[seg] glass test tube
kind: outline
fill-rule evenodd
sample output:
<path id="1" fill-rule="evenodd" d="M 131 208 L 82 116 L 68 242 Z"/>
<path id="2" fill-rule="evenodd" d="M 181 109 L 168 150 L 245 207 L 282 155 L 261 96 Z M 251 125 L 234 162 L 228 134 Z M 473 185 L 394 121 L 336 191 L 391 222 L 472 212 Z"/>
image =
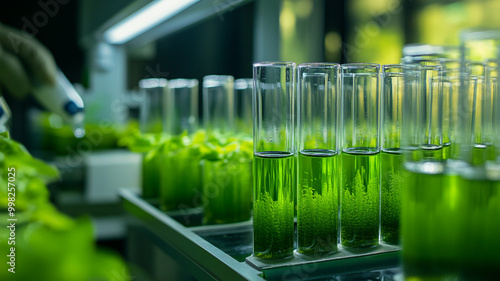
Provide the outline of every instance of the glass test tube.
<path id="1" fill-rule="evenodd" d="M 497 134 L 493 132 L 493 127 L 498 119 L 494 117 L 498 114 L 494 111 L 495 91 L 492 91 L 495 86 L 489 86 L 495 84 L 495 78 L 491 79 L 492 73 L 496 73 L 495 67 L 498 62 L 498 50 L 500 46 L 500 30 L 475 30 L 466 30 L 461 33 L 462 58 L 464 62 L 476 61 L 476 64 L 483 63 L 485 67 L 485 71 L 483 75 L 473 70 L 479 67 L 474 67 L 467 69 L 469 79 L 463 84 L 468 84 L 469 95 L 474 92 L 472 85 L 484 82 L 484 87 L 476 90 L 476 97 L 479 97 L 475 104 L 469 105 L 474 107 L 475 111 L 470 117 L 474 117 L 474 127 L 471 132 L 474 138 L 475 144 L 472 148 L 472 155 L 462 154 L 467 160 L 477 165 L 482 163 L 486 160 L 491 160 L 496 158 L 495 145 L 492 144 Z M 481 89 L 485 92 L 481 96 Z M 482 101 L 486 101 L 486 104 L 482 105 Z M 487 103 L 491 100 L 491 106 Z"/>
<path id="2" fill-rule="evenodd" d="M 432 264 L 439 264 L 450 259 L 456 252 L 458 236 L 455 232 L 456 218 L 451 216 L 453 208 L 449 206 L 453 187 L 449 182 L 453 179 L 445 174 L 445 162 L 440 160 L 441 156 L 424 153 L 429 144 L 429 125 L 435 122 L 432 118 L 438 118 L 435 111 L 427 105 L 432 99 L 428 93 L 431 83 L 432 71 L 419 64 L 410 64 L 403 69 L 405 87 L 403 96 L 401 138 L 401 146 L 406 156 L 404 160 L 403 186 L 401 198 L 401 239 L 403 243 L 403 263 L 405 278 L 410 279 L 429 275 L 441 276 L 441 268 L 436 269 Z M 430 145 L 438 145 L 431 142 Z"/>
<path id="3" fill-rule="evenodd" d="M 401 146 L 402 110 L 402 100 L 405 86 L 404 81 L 404 65 L 384 65 L 382 68 L 382 91 L 381 124 L 382 126 L 380 167 L 381 169 L 381 238 L 383 242 L 398 245 L 400 240 L 399 226 L 401 207 L 402 178 L 403 166 L 403 156 Z"/>
<path id="4" fill-rule="evenodd" d="M 450 159 L 457 160 L 459 155 L 459 146 L 457 142 L 461 129 L 458 122 L 458 99 L 460 88 L 460 60 L 454 59 L 441 59 L 442 73 L 442 84 L 443 106 L 443 124 L 442 128 L 443 140 L 443 152 L 442 156 L 444 160 Z"/>
<path id="5" fill-rule="evenodd" d="M 403 55 L 403 63 L 409 63 L 408 59 L 412 60 L 417 59 L 449 59 L 456 60 L 460 59 L 460 47 L 451 45 L 447 46 L 438 45 L 422 44 L 408 44 L 403 47 L 402 51 Z"/>
<path id="6" fill-rule="evenodd" d="M 380 202 L 380 184 L 379 180 L 380 170 L 379 154 L 380 150 L 379 141 L 380 102 L 379 93 L 379 64 L 342 64 L 343 125 L 342 160 L 342 180 L 340 193 L 341 233 L 341 244 L 350 247 L 371 247 L 379 244 Z"/>
<path id="7" fill-rule="evenodd" d="M 488 110 L 480 110 L 485 105 L 481 101 L 484 94 L 484 78 L 481 65 L 467 64 L 468 74 L 464 75 L 464 60 L 458 68 L 456 61 L 441 60 L 442 76 L 443 116 L 451 112 L 449 137 L 452 144 L 451 161 L 443 162 L 429 154 L 425 157 L 416 158 L 412 157 L 406 159 L 404 164 L 406 173 L 403 179 L 403 188 L 401 231 L 404 242 L 403 253 L 403 265 L 406 279 L 420 278 L 437 279 L 465 279 L 477 278 L 476 272 L 483 274 L 483 270 L 470 270 L 479 258 L 475 254 L 484 246 L 477 242 L 484 239 L 486 235 L 476 241 L 474 237 L 478 237 L 476 230 L 487 233 L 496 227 L 487 214 L 482 212 L 477 198 L 488 198 L 478 186 L 473 187 L 470 177 L 464 178 L 467 174 L 481 175 L 477 169 L 473 171 L 462 162 L 455 160 L 462 159 L 472 162 L 470 156 L 478 137 L 486 135 L 480 133 L 483 115 Z M 428 126 L 441 118 L 426 103 L 431 100 L 429 85 L 435 88 L 428 78 L 433 75 L 423 70 L 421 74 L 422 91 L 405 91 L 403 112 L 404 116 L 403 146 L 425 150 L 425 146 L 439 144 L 428 141 L 432 126 Z M 443 146 L 446 147 L 447 120 L 445 116 L 442 123 L 443 133 Z M 421 107 L 428 113 L 421 114 Z M 485 229 L 481 225 L 489 225 Z M 423 135 L 422 128 L 427 132 Z M 446 106 L 447 100 L 451 105 Z M 420 139 L 421 134 L 426 137 Z"/>
<path id="8" fill-rule="evenodd" d="M 485 71 L 485 64 L 481 62 L 467 62 L 468 80 L 467 87 L 469 111 L 470 115 L 469 120 L 470 123 L 473 143 L 474 143 L 470 150 L 465 150 L 471 154 L 464 159 L 469 163 L 476 166 L 485 164 L 491 145 L 492 137 L 491 132 L 492 110 L 491 98 L 486 90 Z M 488 96 L 490 100 L 488 102 Z"/>
<path id="9" fill-rule="evenodd" d="M 494 160 L 496 162 L 500 162 L 500 99 L 500 95 L 498 85 L 498 65 L 499 65 L 497 61 L 493 61 L 488 64 L 486 77 L 488 90 L 491 94 L 492 102 L 492 119 L 493 151 L 493 155 L 491 155 L 490 160 Z"/>
<path id="10" fill-rule="evenodd" d="M 457 61 L 441 61 L 443 72 L 431 65 L 417 65 L 423 70 L 417 71 L 421 77 L 416 79 L 421 85 L 421 90 L 408 84 L 415 83 L 411 79 L 405 80 L 405 92 L 403 98 L 403 118 L 402 147 L 410 148 L 406 150 L 410 156 L 404 161 L 405 173 L 403 177 L 401 235 L 404 243 L 403 252 L 403 262 L 405 279 L 424 278 L 443 280 L 447 278 L 454 279 L 460 270 L 458 262 L 467 237 L 463 237 L 465 224 L 463 223 L 467 216 L 459 206 L 464 202 L 464 190 L 460 188 L 459 174 L 464 171 L 464 164 L 458 161 L 463 150 L 463 136 L 468 134 L 464 120 L 471 108 L 466 106 L 470 100 L 464 98 L 462 67 L 457 67 Z M 441 134 L 445 148 L 447 126 L 450 127 L 450 141 L 452 145 L 451 159 L 447 161 L 440 161 L 446 158 L 444 153 L 439 157 L 431 151 L 440 146 L 439 135 L 439 123 L 445 131 Z M 449 125 L 443 116 L 451 113 Z M 414 151 L 422 151 L 419 157 L 414 157 Z M 435 99 L 436 94 L 443 99 Z M 411 76 L 405 74 L 405 78 Z"/>
<path id="11" fill-rule="evenodd" d="M 204 119 L 203 122 L 207 135 L 224 135 L 230 133 L 234 128 L 234 77 L 226 75 L 208 75 L 203 78 L 203 115 Z"/>
<path id="12" fill-rule="evenodd" d="M 160 180 L 161 192 L 161 206 L 163 210 L 170 210 L 185 209 L 195 207 L 200 203 L 196 199 L 200 192 L 201 183 L 201 179 L 198 156 L 192 154 L 190 148 L 193 141 L 193 135 L 198 127 L 198 94 L 199 84 L 197 79 L 174 79 L 169 81 L 167 96 L 167 102 L 165 106 L 167 109 L 166 130 L 170 137 L 169 140 L 160 147 L 161 163 L 161 175 Z"/>
<path id="13" fill-rule="evenodd" d="M 404 56 L 403 61 L 405 65 L 423 65 L 421 79 L 423 79 L 421 86 L 422 95 L 419 98 L 425 99 L 425 105 L 421 110 L 421 117 L 427 121 L 427 125 L 420 124 L 420 138 L 424 138 L 419 141 L 422 145 L 418 151 L 420 155 L 415 154 L 415 157 L 423 157 L 428 159 L 445 160 L 450 158 L 452 143 L 450 138 L 452 122 L 452 109 L 451 105 L 453 90 L 457 90 L 457 88 L 449 87 L 445 89 L 443 77 L 445 72 L 446 67 L 447 76 L 455 82 L 455 78 L 451 78 L 459 68 L 460 64 L 460 47 L 456 46 L 442 46 L 418 44 L 408 44 L 403 49 Z"/>
<path id="14" fill-rule="evenodd" d="M 495 111 L 495 85 L 488 85 L 496 75 L 495 64 L 499 58 L 496 50 L 500 45 L 500 31 L 480 31 L 463 36 L 464 53 L 464 59 L 478 60 L 478 63 L 471 63 L 464 78 L 466 101 L 467 114 L 464 126 L 468 126 L 470 132 L 463 141 L 463 158 L 469 164 L 459 172 L 460 177 L 456 188 L 460 198 L 455 205 L 455 216 L 460 218 L 461 227 L 459 231 L 461 240 L 468 242 L 462 244 L 453 263 L 456 269 L 457 280 L 492 280 L 497 279 L 495 269 L 500 262 L 500 258 L 497 254 L 500 249 L 500 243 L 498 243 L 498 234 L 500 230 L 500 222 L 497 217 L 500 212 L 500 164 L 491 160 L 490 152 L 495 153 L 490 142 L 495 142 L 494 123 L 498 121 L 494 120 Z M 472 158 L 466 153 L 472 150 Z"/>
<path id="15" fill-rule="evenodd" d="M 295 175 L 294 142 L 295 62 L 264 62 L 253 64 L 254 88 L 253 95 L 254 125 L 254 152 L 253 173 L 254 177 L 253 234 L 254 245 L 253 252 L 254 256 L 266 259 L 287 258 L 293 256 L 294 240 L 294 202 L 293 191 Z"/>
<path id="16" fill-rule="evenodd" d="M 416 118 L 419 118 L 416 129 L 418 133 L 415 136 L 415 145 L 419 146 L 414 156 L 422 159 L 431 160 L 443 160 L 443 154 L 447 155 L 449 148 L 443 153 L 443 101 L 441 72 L 442 68 L 440 64 L 439 60 L 431 59 L 433 60 L 415 60 L 408 65 L 420 65 L 420 69 L 421 73 L 419 77 L 421 80 L 419 91 L 415 97 L 417 101 L 414 101 L 420 105 L 415 109 L 419 112 Z"/>
<path id="17" fill-rule="evenodd" d="M 139 86 L 143 94 L 143 103 L 141 104 L 140 115 L 140 130 L 142 134 L 155 134 L 157 138 L 164 132 L 164 126 L 163 121 L 166 115 L 164 104 L 166 101 L 167 80 L 162 78 L 152 78 L 148 79 L 143 79 L 139 81 Z M 160 195 L 160 171 L 161 159 L 160 154 L 155 150 L 150 151 L 150 152 L 143 154 L 142 167 L 142 196 L 145 198 L 158 198 Z"/>
<path id="18" fill-rule="evenodd" d="M 340 125 L 339 118 L 341 98 L 339 88 L 339 64 L 329 63 L 307 63 L 298 65 L 298 169 L 297 214 L 298 252 L 303 254 L 318 255 L 328 254 L 337 251 L 338 235 L 338 222 L 340 174 Z"/>
<path id="19" fill-rule="evenodd" d="M 462 50 L 462 59 L 469 61 L 485 62 L 488 60 L 496 60 L 498 55 L 497 51 L 500 46 L 500 30 L 465 30 L 460 34 L 460 38 Z"/>
<path id="20" fill-rule="evenodd" d="M 167 80 L 162 78 L 150 78 L 148 79 L 143 79 L 139 81 L 139 86 L 142 92 L 144 98 L 140 114 L 140 129 L 142 134 L 155 133 L 160 133 L 164 132 L 164 126 L 162 121 L 165 116 L 164 106 L 167 87 Z"/>
<path id="21" fill-rule="evenodd" d="M 234 83 L 235 106 L 235 123 L 236 131 L 240 134 L 247 135 L 251 137 L 253 129 L 253 126 L 251 126 L 253 120 L 252 111 L 252 103 L 253 81 L 252 79 L 236 79 Z"/>
<path id="22" fill-rule="evenodd" d="M 212 159 L 206 159 L 202 162 L 203 178 L 203 193 L 205 197 L 203 223 L 208 224 L 231 223 L 249 220 L 251 216 L 252 178 L 252 153 L 245 153 L 251 148 L 251 142 L 248 135 L 245 140 L 242 135 L 236 134 L 227 135 L 232 128 L 234 114 L 241 112 L 235 111 L 236 101 L 247 98 L 246 104 L 241 104 L 241 109 L 251 112 L 251 88 L 244 93 L 239 97 L 234 97 L 233 76 L 207 76 L 204 80 L 204 93 L 205 127 L 209 137 L 208 142 L 212 145 L 220 148 L 219 157 Z M 237 119 L 246 123 L 247 128 L 253 119 L 247 116 L 247 120 Z"/>
<path id="23" fill-rule="evenodd" d="M 190 135 L 198 129 L 199 122 L 198 113 L 198 106 L 199 102 L 198 99 L 199 83 L 197 79 L 170 79 L 168 85 L 167 104 L 164 105 L 167 109 L 166 128 L 166 132 L 171 136 L 179 135 L 186 132 Z"/>

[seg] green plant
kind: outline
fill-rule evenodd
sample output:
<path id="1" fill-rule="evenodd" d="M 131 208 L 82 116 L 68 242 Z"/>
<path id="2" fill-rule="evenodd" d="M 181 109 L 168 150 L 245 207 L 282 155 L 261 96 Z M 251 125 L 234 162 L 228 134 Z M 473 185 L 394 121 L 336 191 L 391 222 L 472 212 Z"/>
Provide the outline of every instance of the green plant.
<path id="1" fill-rule="evenodd" d="M 14 219 L 15 231 L 13 236 L 11 229 L 4 227 L 0 228 L 0 265 L 0 280 L 42 280 L 61 281 L 72 280 L 83 281 L 94 280 L 125 281 L 129 280 L 127 265 L 115 254 L 96 249 L 93 237 L 93 231 L 90 219 L 82 218 L 75 220 L 59 212 L 49 201 L 49 195 L 46 184 L 59 178 L 57 169 L 43 162 L 32 157 L 22 145 L 2 135 L 0 139 L 0 185 L 5 188 L 0 188 L 0 220 Z M 8 191 L 7 186 L 16 188 Z M 16 261 L 9 264 L 12 260 L 12 255 Z M 123 273 L 117 276 L 114 272 Z"/>

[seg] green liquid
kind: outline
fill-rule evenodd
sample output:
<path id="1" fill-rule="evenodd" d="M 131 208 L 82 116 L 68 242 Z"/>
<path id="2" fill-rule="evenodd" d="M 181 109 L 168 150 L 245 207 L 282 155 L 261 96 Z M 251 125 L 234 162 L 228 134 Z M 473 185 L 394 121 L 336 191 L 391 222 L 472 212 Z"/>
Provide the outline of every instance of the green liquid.
<path id="1" fill-rule="evenodd" d="M 487 150 L 487 146 L 483 144 L 475 144 L 472 149 L 472 155 L 471 164 L 475 166 L 480 166 L 485 164 L 487 160 L 489 151 Z"/>
<path id="2" fill-rule="evenodd" d="M 497 148 L 493 145 L 488 145 L 487 150 L 487 159 L 491 161 L 496 161 L 497 157 L 498 157 L 497 152 Z"/>
<path id="3" fill-rule="evenodd" d="M 206 201 L 204 204 L 204 224 L 216 224 L 231 223 L 249 220 L 251 216 L 252 182 L 252 162 L 248 159 L 235 158 L 230 160 L 208 161 L 204 161 L 203 170 L 203 191 Z"/>
<path id="4" fill-rule="evenodd" d="M 339 165 L 340 157 L 336 152 L 327 150 L 305 150 L 300 152 L 299 156 L 298 179 L 298 214 L 297 218 L 298 236 L 298 252 L 306 254 L 328 254 L 337 251 L 337 225 L 339 197 Z"/>
<path id="5" fill-rule="evenodd" d="M 459 174 L 472 174 L 475 178 L 466 178 L 456 175 L 442 173 L 438 163 L 427 163 L 410 166 L 404 178 L 402 227 L 403 246 L 403 261 L 406 280 L 443 280 L 447 278 L 451 280 L 496 280 L 498 275 L 497 269 L 500 262 L 500 244 L 499 240 L 500 224 L 498 217 L 500 213 L 500 180 L 490 180 L 485 177 L 484 169 L 461 168 Z"/>
<path id="6" fill-rule="evenodd" d="M 254 256 L 267 259 L 284 258 L 293 257 L 294 237 L 294 208 L 293 187 L 295 187 L 294 178 L 295 170 L 294 166 L 295 160 L 293 154 L 282 152 L 264 152 L 254 155 L 254 167 L 253 171 L 254 179 L 254 205 L 253 216 L 254 238 Z"/>
<path id="7" fill-rule="evenodd" d="M 345 246 L 358 248 L 376 246 L 379 242 L 379 224 L 380 218 L 379 211 L 380 203 L 379 174 L 380 170 L 379 161 L 379 153 L 360 149 L 344 151 L 342 155 L 342 168 L 341 211 L 341 244 Z"/>
<path id="8" fill-rule="evenodd" d="M 443 144 L 442 153 L 442 160 L 446 160 L 450 158 L 451 156 L 451 142 L 448 142 Z"/>
<path id="9" fill-rule="evenodd" d="M 458 268 L 456 262 L 460 248 L 464 246 L 467 240 L 462 240 L 461 233 L 462 218 L 457 214 L 463 214 L 459 207 L 460 192 L 457 186 L 457 176 L 444 174 L 444 164 L 439 162 L 422 162 L 417 164 L 411 163 L 406 165 L 403 181 L 401 228 L 401 235 L 403 243 L 403 259 L 404 271 L 406 280 L 445 280 L 441 278 L 454 278 Z"/>
<path id="10" fill-rule="evenodd" d="M 197 207 L 202 203 L 200 193 L 201 179 L 199 162 L 199 158 L 190 153 L 189 147 L 185 147 L 174 151 L 164 151 L 161 162 L 160 182 L 161 188 L 160 192 L 161 198 L 161 206 L 163 210 L 179 210 Z"/>
<path id="11" fill-rule="evenodd" d="M 442 160 L 443 158 L 443 147 L 439 145 L 424 145 L 418 150 L 420 153 L 420 158 L 418 159 L 433 160 Z"/>
<path id="12" fill-rule="evenodd" d="M 459 191 L 462 199 L 457 214 L 462 220 L 464 232 L 463 233 L 463 240 L 468 242 L 463 244 L 463 248 L 459 257 L 460 273 L 464 280 L 498 280 L 498 268 L 500 264 L 500 224 L 499 213 L 500 215 L 500 180 L 489 180 L 484 177 L 475 179 L 467 179 L 462 177 L 459 181 Z"/>
<path id="13" fill-rule="evenodd" d="M 496 153 L 495 148 L 493 145 L 489 144 L 475 144 L 472 149 L 471 164 L 475 166 L 479 166 L 483 165 L 488 161 L 495 161 L 496 159 Z"/>
<path id="14" fill-rule="evenodd" d="M 158 198 L 160 195 L 160 175 L 161 155 L 157 151 L 153 151 L 144 155 L 142 163 L 142 196 L 147 199 L 152 198 Z"/>
<path id="15" fill-rule="evenodd" d="M 402 182 L 403 162 L 404 158 L 400 150 L 398 148 L 392 149 L 383 150 L 381 154 L 381 161 L 380 165 L 381 171 L 381 237 L 383 242 L 390 244 L 399 244 L 399 227 L 401 207 L 401 194 Z"/>
<path id="16" fill-rule="evenodd" d="M 452 159 L 456 160 L 461 158 L 462 154 L 460 150 L 461 150 L 461 146 L 456 142 L 452 142 L 450 145 L 450 157 L 447 159 Z"/>

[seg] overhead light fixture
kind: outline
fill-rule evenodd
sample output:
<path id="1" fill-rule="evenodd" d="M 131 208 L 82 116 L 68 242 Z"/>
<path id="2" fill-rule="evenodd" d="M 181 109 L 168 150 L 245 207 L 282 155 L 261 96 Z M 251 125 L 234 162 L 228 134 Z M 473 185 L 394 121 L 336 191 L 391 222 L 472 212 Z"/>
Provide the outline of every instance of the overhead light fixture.
<path id="1" fill-rule="evenodd" d="M 199 1 L 200 0 L 156 0 L 148 4 L 139 10 L 127 17 L 105 31 L 103 35 L 105 40 L 109 43 L 114 44 L 123 44 L 146 31 L 156 26 L 186 8 Z"/>

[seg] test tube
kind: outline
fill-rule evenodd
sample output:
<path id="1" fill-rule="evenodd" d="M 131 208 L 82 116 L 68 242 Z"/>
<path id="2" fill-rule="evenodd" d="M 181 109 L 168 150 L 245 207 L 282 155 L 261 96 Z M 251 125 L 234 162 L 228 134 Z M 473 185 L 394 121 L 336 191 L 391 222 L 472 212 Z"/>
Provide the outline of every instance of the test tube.
<path id="1" fill-rule="evenodd" d="M 231 223 L 250 220 L 251 214 L 252 180 L 252 163 L 251 142 L 248 137 L 244 139 L 239 135 L 229 133 L 234 131 L 233 122 L 234 115 L 240 111 L 235 111 L 236 102 L 241 98 L 249 98 L 249 103 L 241 104 L 243 110 L 251 111 L 251 89 L 245 88 L 246 92 L 240 97 L 234 97 L 233 76 L 207 76 L 204 80 L 204 92 L 205 128 L 209 137 L 208 142 L 219 149 L 217 157 L 202 160 L 203 180 L 203 193 L 205 197 L 203 223 L 210 224 Z M 239 119 L 248 127 L 252 120 L 251 116 L 246 120 Z"/>
<path id="2" fill-rule="evenodd" d="M 496 61 L 492 61 L 494 62 L 489 63 L 487 69 L 487 83 L 489 90 L 491 94 L 492 102 L 492 119 L 493 151 L 493 155 L 491 155 L 490 159 L 496 162 L 500 162 L 500 99 L 500 95 L 498 85 L 498 67 L 499 63 Z"/>
<path id="3" fill-rule="evenodd" d="M 442 83 L 443 105 L 443 124 L 442 128 L 443 140 L 443 151 L 442 156 L 444 160 L 452 159 L 457 161 L 459 154 L 459 145 L 457 144 L 458 136 L 461 131 L 458 121 L 458 99 L 460 88 L 460 60 L 454 59 L 441 59 L 442 73 Z"/>
<path id="4" fill-rule="evenodd" d="M 462 50 L 462 59 L 469 61 L 475 61 L 484 62 L 488 60 L 496 60 L 498 55 L 497 51 L 500 46 L 500 30 L 465 30 L 460 34 L 460 38 Z"/>
<path id="5" fill-rule="evenodd" d="M 169 139 L 163 145 L 159 147 L 159 157 L 161 157 L 161 169 L 160 184 L 161 188 L 160 197 L 161 208 L 164 210 L 182 210 L 197 207 L 201 202 L 196 198 L 200 197 L 201 189 L 201 173 L 199 165 L 199 155 L 192 153 L 193 135 L 198 128 L 198 90 L 199 84 L 197 79 L 174 79 L 169 81 L 167 97 L 164 107 L 167 108 L 166 131 L 169 135 Z"/>
<path id="6" fill-rule="evenodd" d="M 143 79 L 139 81 L 139 87 L 143 94 L 143 98 L 140 110 L 140 130 L 142 134 L 147 134 L 160 136 L 164 131 L 163 121 L 165 117 L 164 104 L 166 100 L 166 92 L 167 80 L 162 78 L 151 78 L 149 79 Z M 161 156 L 159 152 L 155 150 L 143 154 L 142 165 L 142 197 L 148 199 L 160 197 L 160 176 Z"/>
<path id="7" fill-rule="evenodd" d="M 139 81 L 139 86 L 142 92 L 144 98 L 140 113 L 140 129 L 142 134 L 157 133 L 161 133 L 166 130 L 162 121 L 166 115 L 164 104 L 165 104 L 167 80 L 162 78 L 150 78 L 148 79 L 143 79 Z"/>
<path id="8" fill-rule="evenodd" d="M 251 125 L 253 120 L 252 111 L 252 103 L 253 79 L 243 79 L 236 79 L 234 83 L 235 101 L 235 123 L 236 131 L 241 134 L 247 135 L 251 137 L 253 128 Z"/>
<path id="9" fill-rule="evenodd" d="M 500 46 L 500 30 L 475 30 L 466 30 L 462 32 L 460 38 L 462 50 L 462 59 L 464 62 L 464 67 L 467 78 L 464 82 L 470 99 L 475 95 L 478 99 L 473 101 L 476 103 L 467 103 L 471 108 L 467 112 L 471 115 L 467 117 L 472 126 L 471 131 L 471 135 L 465 136 L 465 143 L 469 143 L 467 138 L 474 138 L 474 145 L 469 150 L 462 153 L 463 159 L 475 165 L 481 165 L 487 160 L 496 159 L 495 145 L 492 144 L 497 135 L 493 130 L 497 114 L 494 109 L 495 100 L 495 96 L 496 66 L 498 62 L 498 49 Z M 484 72 L 476 71 L 477 69 L 484 70 Z M 480 68 L 482 62 L 484 68 Z M 466 144 L 463 148 L 469 148 Z"/>
<path id="10" fill-rule="evenodd" d="M 401 201 L 402 210 L 401 215 L 401 241 L 403 241 L 403 260 L 404 272 L 406 279 L 434 276 L 438 278 L 448 270 L 443 264 L 455 255 L 459 247 L 457 229 L 457 218 L 453 215 L 454 190 L 455 186 L 451 183 L 457 177 L 446 173 L 446 161 L 442 161 L 442 154 L 432 153 L 440 150 L 441 138 L 438 130 L 434 131 L 432 127 L 437 126 L 442 115 L 438 111 L 440 101 L 434 97 L 439 94 L 439 69 L 432 65 L 411 64 L 404 67 L 405 90 L 403 96 L 401 139 L 401 146 L 408 157 L 404 157 L 404 168 Z M 435 264 L 441 264 L 441 268 L 431 267 Z"/>
<path id="11" fill-rule="evenodd" d="M 234 130 L 234 77 L 227 75 L 208 75 L 203 78 L 203 107 L 204 125 L 207 135 L 226 135 Z"/>
<path id="12" fill-rule="evenodd" d="M 422 69 L 423 75 L 422 91 L 424 91 L 426 99 L 433 98 L 434 100 L 428 102 L 422 113 L 428 116 L 434 116 L 432 118 L 422 117 L 431 122 L 427 126 L 426 133 L 422 132 L 422 136 L 426 135 L 428 145 L 417 151 L 421 152 L 419 157 L 424 157 L 445 160 L 457 157 L 459 147 L 455 141 L 457 137 L 455 134 L 459 132 L 457 125 L 457 97 L 460 86 L 459 75 L 460 68 L 461 46 L 445 46 L 421 44 L 409 44 L 404 46 L 403 51 L 403 63 L 406 65 L 420 65 L 427 66 L 429 69 Z M 436 118 L 437 114 L 430 113 L 429 110 L 436 110 L 439 106 L 442 118 Z M 433 67 L 440 66 L 436 71 L 432 70 Z M 426 126 L 422 126 L 423 131 Z M 431 76 L 436 78 L 429 79 Z"/>
<path id="13" fill-rule="evenodd" d="M 420 77 L 421 81 L 419 91 L 416 97 L 420 106 L 416 109 L 419 111 L 418 135 L 416 135 L 419 155 L 415 157 L 430 160 L 437 160 L 439 161 L 443 159 L 443 101 L 441 72 L 442 68 L 438 60 L 417 60 L 410 63 L 413 65 L 420 65 Z"/>
<path id="14" fill-rule="evenodd" d="M 400 240 L 399 229 L 401 206 L 402 179 L 403 167 L 403 157 L 401 145 L 402 112 L 404 88 L 404 65 L 383 65 L 381 78 L 382 80 L 382 92 L 381 121 L 382 126 L 380 167 L 381 169 L 381 239 L 384 243 L 398 245 Z"/>
<path id="15" fill-rule="evenodd" d="M 298 167 L 297 216 L 298 252 L 303 254 L 316 255 L 330 254 L 337 251 L 338 235 L 338 220 L 340 173 L 340 124 L 339 119 L 341 97 L 339 90 L 339 64 L 331 63 L 306 63 L 298 65 Z"/>
<path id="16" fill-rule="evenodd" d="M 289 258 L 293 256 L 294 240 L 294 200 L 293 191 L 295 175 L 294 142 L 294 122 L 295 82 L 295 62 L 263 62 L 253 64 L 254 91 L 253 89 L 254 135 L 253 190 L 254 194 L 253 213 L 253 255 L 258 258 L 271 259 Z"/>
<path id="17" fill-rule="evenodd" d="M 487 146 L 491 146 L 491 120 L 492 116 L 491 107 L 491 96 L 488 102 L 488 94 L 486 90 L 485 71 L 485 64 L 481 62 L 470 62 L 467 64 L 468 70 L 468 78 L 469 78 L 467 86 L 468 92 L 468 103 L 470 107 L 470 123 L 473 143 L 472 150 L 466 150 L 471 153 L 465 160 L 471 164 L 476 166 L 485 164 L 489 150 Z"/>
<path id="18" fill-rule="evenodd" d="M 166 132 L 170 135 L 178 135 L 186 132 L 190 135 L 195 132 L 198 127 L 199 118 L 198 117 L 198 79 L 173 79 L 168 81 L 168 92 L 165 106 L 164 107 L 168 109 L 166 113 L 167 115 L 166 120 Z"/>
<path id="19" fill-rule="evenodd" d="M 403 47 L 402 51 L 403 55 L 403 63 L 407 63 L 412 60 L 417 59 L 449 59 L 456 60 L 460 59 L 460 46 L 448 45 L 445 46 L 441 45 L 419 44 L 408 44 Z"/>
<path id="20" fill-rule="evenodd" d="M 495 113 L 497 101 L 495 88 L 496 66 L 499 58 L 497 50 L 500 45 L 500 32 L 491 30 L 468 33 L 462 37 L 464 48 L 464 58 L 478 62 L 469 64 L 468 72 L 464 75 L 466 115 L 464 126 L 469 127 L 470 134 L 466 134 L 463 143 L 464 158 L 469 165 L 460 171 L 457 188 L 460 200 L 455 205 L 455 215 L 461 222 L 461 241 L 467 240 L 453 261 L 458 273 L 458 280 L 493 280 L 497 278 L 496 267 L 500 262 L 500 258 L 497 254 L 500 249 L 498 241 L 498 232 L 500 228 L 498 217 L 500 210 L 500 164 L 492 160 L 490 147 L 495 147 L 490 142 L 495 143 L 495 121 Z M 472 158 L 465 153 L 472 150 Z"/>
<path id="21" fill-rule="evenodd" d="M 375 246 L 379 244 L 380 204 L 380 164 L 379 160 L 380 154 L 379 130 L 380 112 L 379 83 L 379 64 L 352 63 L 342 65 L 343 126 L 342 159 L 342 180 L 340 193 L 341 233 L 341 245 L 351 247 L 358 248 Z"/>
<path id="22" fill-rule="evenodd" d="M 468 134 L 464 117 L 470 109 L 467 105 L 469 101 L 464 94 L 462 67 L 457 67 L 456 61 L 441 61 L 440 65 L 445 67 L 443 71 L 437 65 L 421 64 L 411 64 L 405 71 L 405 91 L 403 97 L 403 122 L 401 144 L 409 157 L 405 157 L 402 195 L 401 236 L 403 243 L 403 264 L 405 279 L 456 279 L 456 274 L 460 271 L 459 260 L 467 239 L 463 235 L 467 214 L 462 211 L 461 204 L 468 200 L 459 183 L 459 171 L 463 172 L 465 166 L 458 160 L 463 149 L 463 136 Z M 451 130 L 449 134 L 452 145 L 451 159 L 442 162 L 445 154 L 433 153 L 446 143 L 446 132 L 449 125 Z M 451 110 L 451 120 L 443 121 L 443 115 L 449 115 Z M 446 131 L 440 133 L 444 127 Z M 454 103 L 451 107 L 448 102 Z M 453 149 L 457 145 L 458 150 Z"/>

